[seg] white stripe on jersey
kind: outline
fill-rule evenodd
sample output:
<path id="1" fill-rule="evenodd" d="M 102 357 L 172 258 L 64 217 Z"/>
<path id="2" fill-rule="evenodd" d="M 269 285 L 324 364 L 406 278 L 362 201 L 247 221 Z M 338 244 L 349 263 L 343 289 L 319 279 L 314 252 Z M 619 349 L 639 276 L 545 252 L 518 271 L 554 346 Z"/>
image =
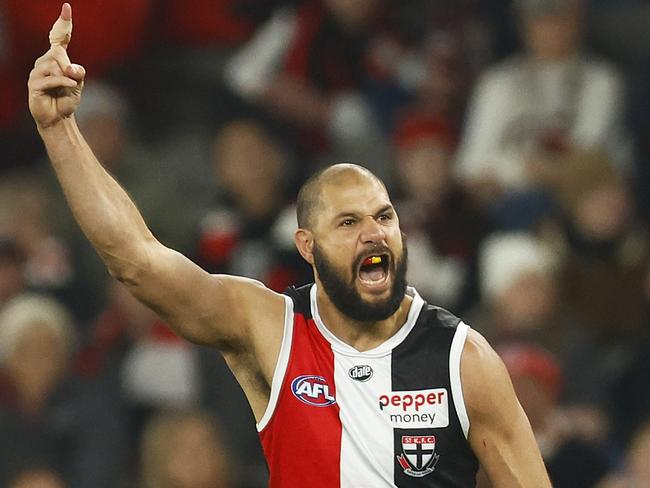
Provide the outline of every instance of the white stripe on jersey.
<path id="1" fill-rule="evenodd" d="M 457 415 L 465 437 L 467 439 L 469 430 L 470 424 L 463 395 L 461 378 L 460 373 L 460 366 L 462 353 L 469 328 L 469 326 L 461 321 L 458 325 L 451 345 L 449 359 L 450 383 Z"/>
<path id="2" fill-rule="evenodd" d="M 293 336 L 294 318 L 293 301 L 289 296 L 284 296 L 285 302 L 285 307 L 284 330 L 281 346 L 276 364 L 272 381 L 271 390 L 268 404 L 263 416 L 256 426 L 258 432 L 261 432 L 270 420 L 274 412 L 279 396 L 290 357 Z"/>
<path id="3" fill-rule="evenodd" d="M 391 391 L 391 355 L 387 354 L 382 357 L 365 358 L 361 354 L 354 356 L 335 352 L 335 378 L 342 430 L 340 466 L 341 488 L 393 486 L 394 475 L 393 429 L 387 416 L 380 414 L 378 399 L 381 395 Z M 351 378 L 348 372 L 355 366 L 370 366 L 373 372 L 372 377 L 364 382 Z M 367 435 L 372 431 L 372 436 Z"/>

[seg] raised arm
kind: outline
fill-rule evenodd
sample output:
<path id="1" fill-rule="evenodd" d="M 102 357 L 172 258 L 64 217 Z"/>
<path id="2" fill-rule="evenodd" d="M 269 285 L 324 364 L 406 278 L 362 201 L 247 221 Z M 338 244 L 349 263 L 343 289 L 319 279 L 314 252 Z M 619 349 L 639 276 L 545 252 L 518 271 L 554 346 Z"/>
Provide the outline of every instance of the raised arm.
<path id="1" fill-rule="evenodd" d="M 162 245 L 152 234 L 129 196 L 98 162 L 75 124 L 74 112 L 80 101 L 85 74 L 83 67 L 71 63 L 66 50 L 72 31 L 72 13 L 70 5 L 66 3 L 50 34 L 51 48 L 36 61 L 28 82 L 30 109 L 68 203 L 78 223 L 107 266 L 111 275 L 124 282 L 135 296 L 155 310 L 182 336 L 193 342 L 217 346 L 224 351 L 246 349 L 259 338 L 252 339 L 255 327 L 271 326 L 267 334 L 280 337 L 284 310 L 284 299 L 257 282 L 237 277 L 210 275 L 179 253 Z"/>
<path id="2" fill-rule="evenodd" d="M 528 420 L 517 399 L 505 366 L 497 354 L 480 334 L 470 329 L 461 360 L 461 375 L 464 395 L 470 420 L 469 441 L 483 468 L 495 488 L 550 488 L 551 484 Z"/>

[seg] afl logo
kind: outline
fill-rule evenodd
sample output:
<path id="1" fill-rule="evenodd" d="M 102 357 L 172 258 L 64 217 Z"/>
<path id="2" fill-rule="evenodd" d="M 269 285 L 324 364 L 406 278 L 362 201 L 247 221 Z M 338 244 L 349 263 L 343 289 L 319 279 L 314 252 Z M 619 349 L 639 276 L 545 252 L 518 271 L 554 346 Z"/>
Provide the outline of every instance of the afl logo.
<path id="1" fill-rule="evenodd" d="M 353 367 L 348 371 L 349 377 L 357 381 L 363 382 L 367 381 L 372 377 L 373 373 L 373 369 L 368 365 L 357 365 Z"/>
<path id="2" fill-rule="evenodd" d="M 326 407 L 336 403 L 335 397 L 330 394 L 329 386 L 324 378 L 320 376 L 310 375 L 302 375 L 295 378 L 291 384 L 291 390 L 295 397 L 302 402 L 309 405 L 319 407 Z"/>

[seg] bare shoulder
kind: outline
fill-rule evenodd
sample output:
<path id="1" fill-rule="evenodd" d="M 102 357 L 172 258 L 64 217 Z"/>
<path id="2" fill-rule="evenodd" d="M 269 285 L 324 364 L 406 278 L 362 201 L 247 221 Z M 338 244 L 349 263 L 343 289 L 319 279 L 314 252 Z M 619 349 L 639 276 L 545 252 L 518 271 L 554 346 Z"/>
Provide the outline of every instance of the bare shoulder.
<path id="1" fill-rule="evenodd" d="M 474 413 L 479 415 L 487 413 L 494 409 L 494 401 L 506 394 L 510 394 L 512 389 L 508 373 L 501 359 L 488 342 L 480 333 L 470 328 L 467 337 L 461 360 L 461 376 L 463 384 L 464 395 L 470 416 Z"/>
<path id="2" fill-rule="evenodd" d="M 289 298 L 268 288 L 261 282 L 243 277 L 223 275 L 212 275 L 214 279 L 228 281 L 227 289 L 232 310 L 231 318 L 234 323 L 246 324 L 246 333 L 243 337 L 246 343 L 237 345 L 237 336 L 229 342 L 237 347 L 230 350 L 222 350 L 228 357 L 241 356 L 254 357 L 262 373 L 269 381 L 272 377 L 284 332 L 284 326 L 289 310 L 288 306 Z"/>
<path id="3" fill-rule="evenodd" d="M 233 323 L 245 324 L 248 333 L 246 338 L 253 342 L 281 336 L 283 332 L 283 327 L 286 309 L 286 300 L 285 296 L 268 288 L 262 283 L 256 280 L 237 276 L 223 275 L 211 275 L 211 279 L 224 284 L 223 288 L 227 290 L 230 308 L 225 315 L 229 316 Z"/>
<path id="4" fill-rule="evenodd" d="M 272 327 L 277 324 L 282 324 L 285 311 L 285 296 L 270 289 L 261 282 L 256 280 L 237 276 L 225 276 L 221 275 L 221 279 L 229 280 L 230 284 L 229 288 L 232 303 L 236 304 L 238 303 L 242 304 L 241 312 L 253 328 L 258 325 L 268 325 Z"/>
<path id="5" fill-rule="evenodd" d="M 461 361 L 461 377 L 465 402 L 470 423 L 470 440 L 485 436 L 507 438 L 514 436 L 514 430 L 522 428 L 515 419 L 525 420 L 525 415 L 516 396 L 510 377 L 502 360 L 485 338 L 477 331 L 470 329 L 467 338 Z"/>

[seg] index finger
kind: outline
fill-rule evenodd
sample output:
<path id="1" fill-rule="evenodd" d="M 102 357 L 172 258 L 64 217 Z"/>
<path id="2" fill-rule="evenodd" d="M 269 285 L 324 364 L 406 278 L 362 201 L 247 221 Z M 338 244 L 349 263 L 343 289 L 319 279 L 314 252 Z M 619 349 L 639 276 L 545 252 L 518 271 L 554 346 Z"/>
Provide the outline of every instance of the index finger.
<path id="1" fill-rule="evenodd" d="M 62 6 L 61 13 L 59 17 L 53 25 L 49 33 L 49 41 L 51 46 L 53 47 L 58 45 L 66 49 L 70 41 L 72 32 L 72 9 L 70 4 L 66 2 Z"/>

